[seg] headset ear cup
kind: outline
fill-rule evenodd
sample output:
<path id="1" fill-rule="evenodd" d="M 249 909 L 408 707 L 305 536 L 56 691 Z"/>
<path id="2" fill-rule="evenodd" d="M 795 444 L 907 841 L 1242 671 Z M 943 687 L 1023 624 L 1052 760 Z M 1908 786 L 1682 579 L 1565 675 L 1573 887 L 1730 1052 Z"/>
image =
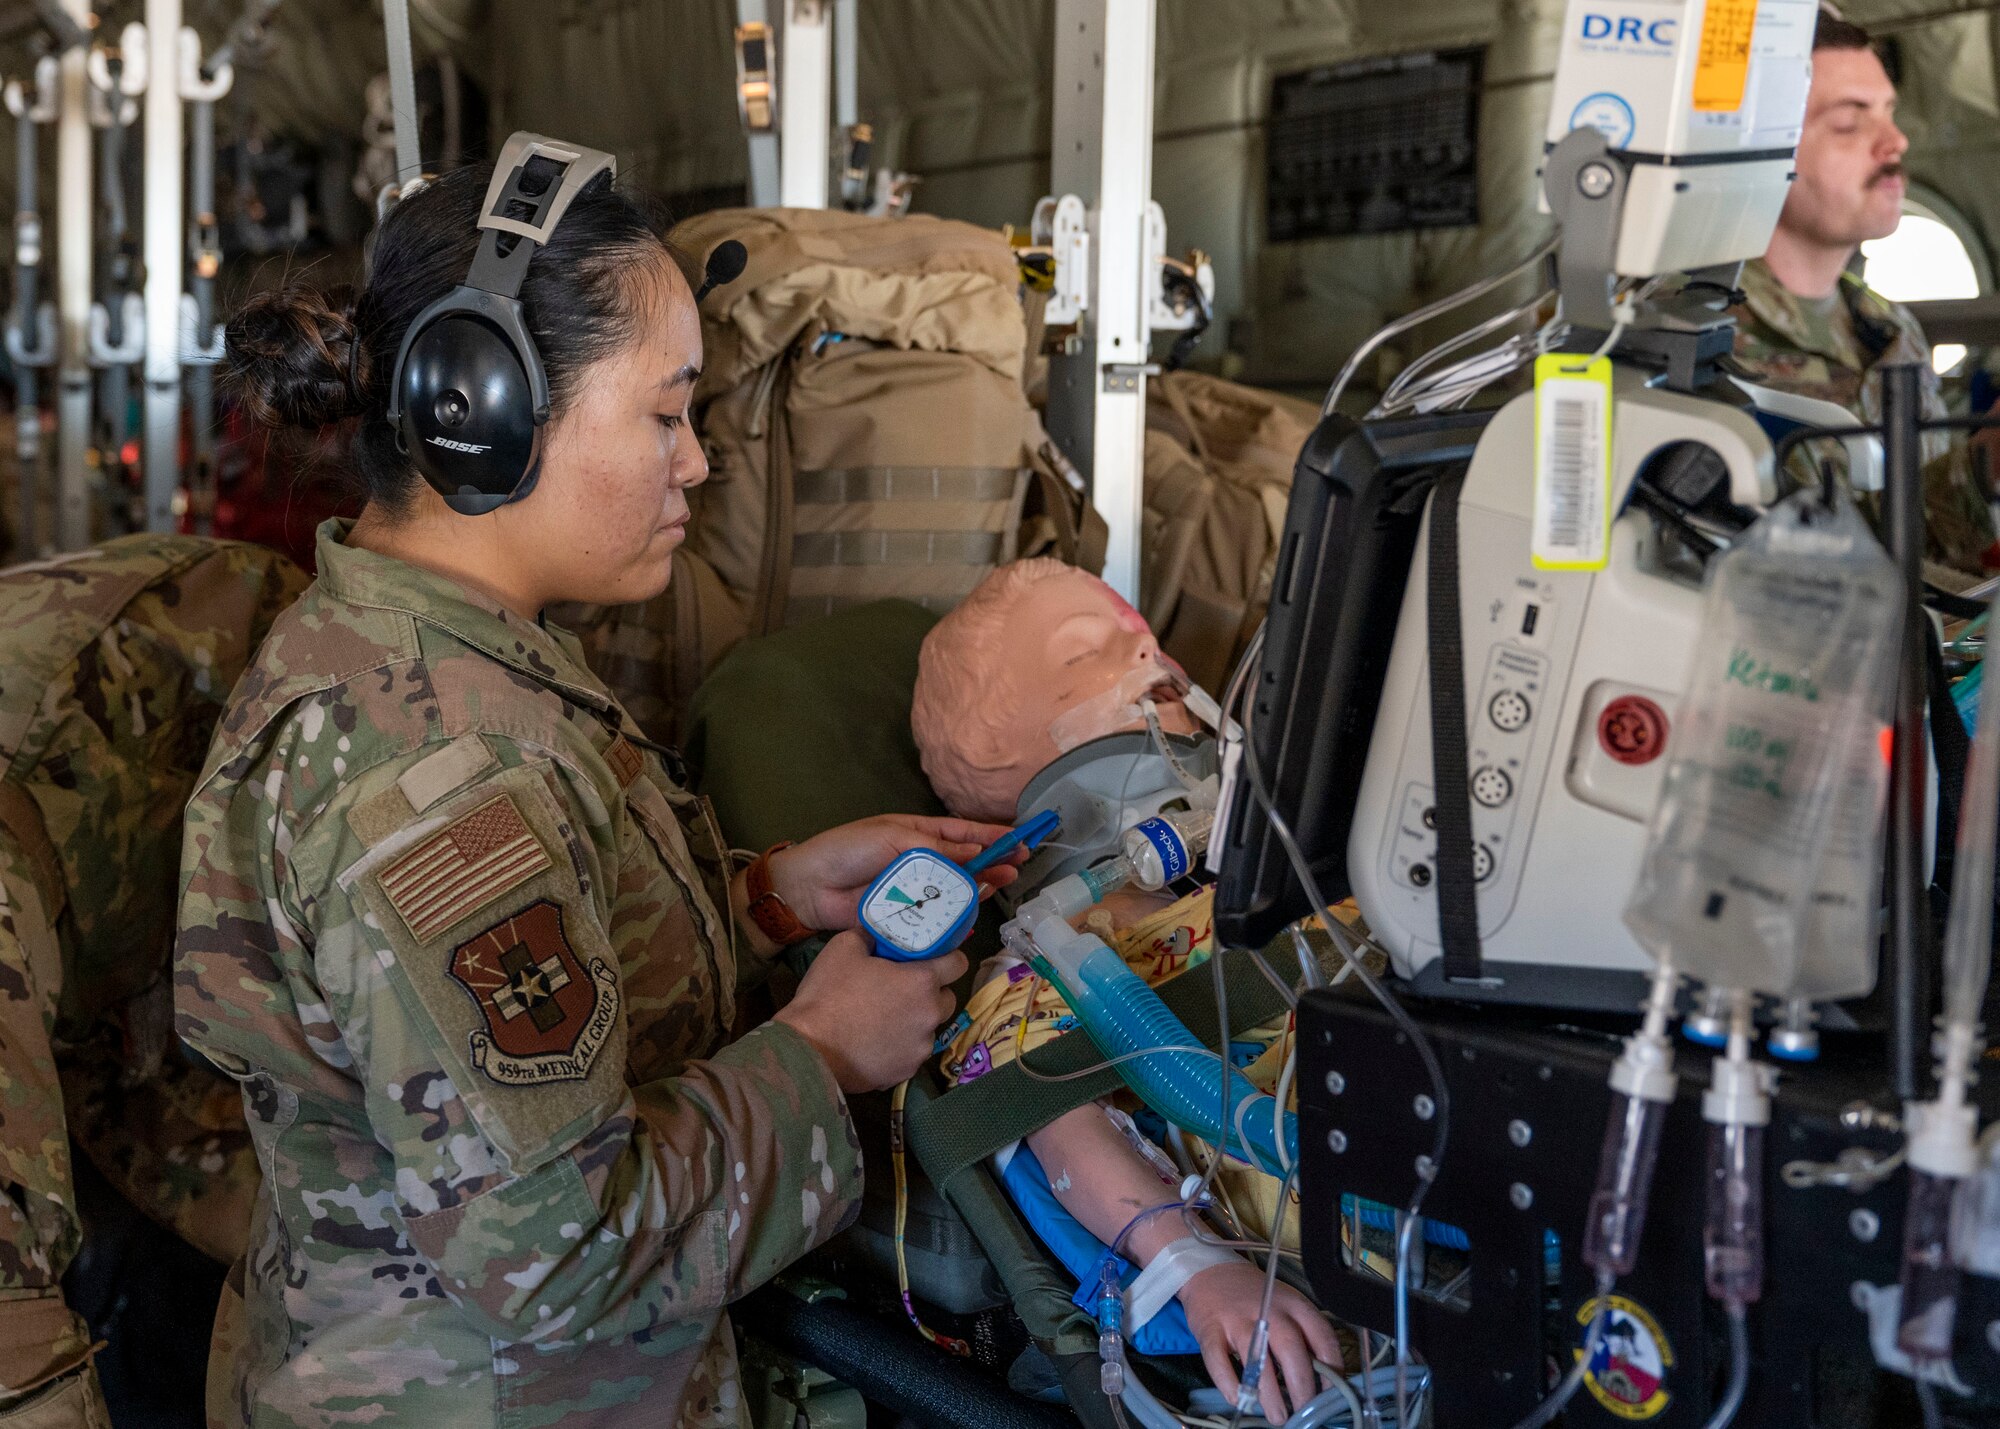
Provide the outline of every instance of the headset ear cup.
<path id="1" fill-rule="evenodd" d="M 483 514 L 515 498 L 537 460 L 539 433 L 527 364 L 531 360 L 499 326 L 470 311 L 448 309 L 435 316 L 411 341 L 399 378 L 398 441 L 426 481 L 462 514 Z"/>

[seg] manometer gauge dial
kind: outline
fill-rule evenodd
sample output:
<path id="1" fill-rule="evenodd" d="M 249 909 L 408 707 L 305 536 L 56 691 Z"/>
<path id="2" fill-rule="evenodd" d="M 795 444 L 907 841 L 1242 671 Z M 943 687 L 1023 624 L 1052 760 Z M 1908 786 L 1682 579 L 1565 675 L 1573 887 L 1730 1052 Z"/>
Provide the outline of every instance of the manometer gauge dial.
<path id="1" fill-rule="evenodd" d="M 978 910 L 978 887 L 972 878 L 956 865 L 927 850 L 910 850 L 899 856 L 865 893 L 861 910 L 862 922 L 876 940 L 878 954 L 898 960 L 919 960 L 939 956 L 955 948 Z"/>

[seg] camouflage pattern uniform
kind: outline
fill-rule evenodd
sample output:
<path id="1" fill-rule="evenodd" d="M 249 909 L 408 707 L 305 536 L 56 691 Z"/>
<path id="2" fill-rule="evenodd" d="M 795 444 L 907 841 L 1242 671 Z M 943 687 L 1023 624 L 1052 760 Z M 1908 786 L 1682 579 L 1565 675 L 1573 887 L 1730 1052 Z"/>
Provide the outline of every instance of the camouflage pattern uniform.
<path id="1" fill-rule="evenodd" d="M 59 1282 L 82 1237 L 69 1162 L 71 1139 L 136 1207 L 225 1264 L 241 1252 L 259 1174 L 234 1086 L 193 1063 L 172 1043 L 169 963 L 181 814 L 230 688 L 274 617 L 302 591 L 306 577 L 281 556 L 259 547 L 178 537 L 136 536 L 59 559 L 0 571 L 0 1424 L 78 1425 L 102 1422 L 83 1324 L 64 1303 Z"/>
<path id="2" fill-rule="evenodd" d="M 210 1385 L 211 1422 L 268 1425 L 742 1423 L 743 1403 L 724 1306 L 845 1226 L 859 1209 L 861 1157 L 843 1099 L 821 1057 L 790 1028 L 770 1023 L 725 1046 L 739 985 L 724 847 L 704 803 L 683 792 L 564 632 L 526 621 L 442 577 L 345 543 L 345 523 L 322 527 L 316 585 L 276 626 L 222 724 L 188 813 L 176 968 L 178 1028 L 190 1043 L 240 1079 L 265 1178 L 246 1261 L 225 1294 Z"/>
<path id="3" fill-rule="evenodd" d="M 1833 402 L 1872 424 L 1881 418 L 1881 386 L 1876 370 L 1894 364 L 1915 364 L 1921 369 L 1924 412 L 1929 418 L 1948 415 L 1923 329 L 1908 309 L 1879 296 L 1850 274 L 1842 274 L 1836 300 L 1826 310 L 1787 291 L 1761 258 L 1745 264 L 1740 282 L 1747 301 L 1733 311 L 1738 323 L 1733 355 L 1752 380 L 1785 391 Z M 1996 537 L 1991 512 L 1972 475 L 1970 449 L 1962 436 L 1940 432 L 1923 435 L 1928 578 L 1957 590 L 1985 577 L 1981 557 Z M 1813 461 L 1830 461 L 1845 481 L 1845 456 L 1837 443 L 1814 445 Z M 1879 530 L 1879 495 L 1861 492 L 1857 502 Z"/>

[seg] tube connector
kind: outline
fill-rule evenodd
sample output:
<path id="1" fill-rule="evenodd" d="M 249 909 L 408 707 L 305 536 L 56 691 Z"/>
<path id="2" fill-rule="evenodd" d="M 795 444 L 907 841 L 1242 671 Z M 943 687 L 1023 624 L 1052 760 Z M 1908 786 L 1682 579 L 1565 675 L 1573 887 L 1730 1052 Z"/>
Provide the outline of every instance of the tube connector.
<path id="1" fill-rule="evenodd" d="M 1124 1295 L 1112 1257 L 1106 1254 L 1099 1266 L 1100 1287 L 1095 1309 L 1099 1334 L 1100 1388 L 1107 1397 L 1115 1399 L 1123 1395 L 1126 1385 L 1126 1370 L 1123 1333 Z"/>
<path id="2" fill-rule="evenodd" d="M 1623 1050 L 1611 1069 L 1609 1082 L 1612 1089 L 1625 1095 L 1654 1103 L 1669 1104 L 1674 1100 L 1677 1084 L 1672 1045 L 1662 1036 L 1649 1036 L 1643 1031 L 1624 1039 Z"/>
<path id="3" fill-rule="evenodd" d="M 1905 1111 L 1908 1146 L 1908 1163 L 1912 1169 L 1936 1177 L 1962 1181 L 1977 1172 L 1977 1107 L 1963 1103 L 1953 1104 L 1937 1101 L 1910 1104 Z"/>
<path id="4" fill-rule="evenodd" d="M 1689 1040 L 1705 1046 L 1720 1048 L 1726 1044 L 1729 1028 L 1730 990 L 1726 988 L 1712 985 L 1704 988 L 1694 1010 L 1683 1020 L 1682 1033 Z"/>
<path id="5" fill-rule="evenodd" d="M 1802 1062 L 1815 1060 L 1819 1054 L 1819 1042 L 1816 1027 L 1817 1014 L 1809 999 L 1788 999 L 1783 1005 L 1778 1023 L 1767 1036 L 1766 1045 L 1771 1055 L 1788 1061 Z"/>
<path id="6" fill-rule="evenodd" d="M 1703 1097 L 1702 1110 L 1704 1121 L 1717 1126 L 1767 1126 L 1770 1120 L 1772 1095 L 1777 1083 L 1776 1070 L 1765 1064 L 1733 1059 L 1717 1059 L 1712 1068 L 1710 1085 Z"/>
<path id="7" fill-rule="evenodd" d="M 1612 1067 L 1608 1083 L 1615 1092 L 1652 1103 L 1669 1104 L 1674 1098 L 1677 1084 L 1673 1047 L 1667 1035 L 1667 1025 L 1680 979 L 1669 963 L 1661 962 L 1656 968 L 1649 989 L 1642 1025 L 1636 1033 L 1624 1040 L 1622 1052 Z"/>

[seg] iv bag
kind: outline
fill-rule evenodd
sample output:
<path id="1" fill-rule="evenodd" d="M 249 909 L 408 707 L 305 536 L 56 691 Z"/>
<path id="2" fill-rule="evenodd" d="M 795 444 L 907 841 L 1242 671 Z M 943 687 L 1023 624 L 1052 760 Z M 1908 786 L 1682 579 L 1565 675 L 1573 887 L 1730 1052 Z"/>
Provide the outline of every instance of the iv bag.
<path id="1" fill-rule="evenodd" d="M 1903 607 L 1899 575 L 1850 502 L 1829 514 L 1814 490 L 1785 498 L 1711 564 L 1692 680 L 1675 724 L 1668 771 L 1625 922 L 1641 945 L 1688 976 L 1724 987 L 1791 996 L 1802 975 L 1833 990 L 1852 981 L 1873 947 L 1876 874 L 1861 865 L 1879 860 L 1881 749 L 1884 701 L 1894 690 Z M 1809 939 L 1827 943 L 1809 966 L 1804 957 Z M 1829 878 L 1836 879 L 1838 899 L 1821 899 Z"/>
<path id="2" fill-rule="evenodd" d="M 1889 772 L 1888 744 L 1874 736 L 1892 724 L 1895 684 L 1894 635 L 1892 631 L 1887 678 L 1873 691 L 1859 691 L 1862 698 L 1873 697 L 1864 736 L 1850 742 L 1832 807 L 1799 967 L 1789 987 L 1771 990 L 1779 996 L 1817 1001 L 1834 1001 L 1864 996 L 1873 989 L 1878 964 L 1877 947 L 1883 884 L 1882 865 Z"/>

